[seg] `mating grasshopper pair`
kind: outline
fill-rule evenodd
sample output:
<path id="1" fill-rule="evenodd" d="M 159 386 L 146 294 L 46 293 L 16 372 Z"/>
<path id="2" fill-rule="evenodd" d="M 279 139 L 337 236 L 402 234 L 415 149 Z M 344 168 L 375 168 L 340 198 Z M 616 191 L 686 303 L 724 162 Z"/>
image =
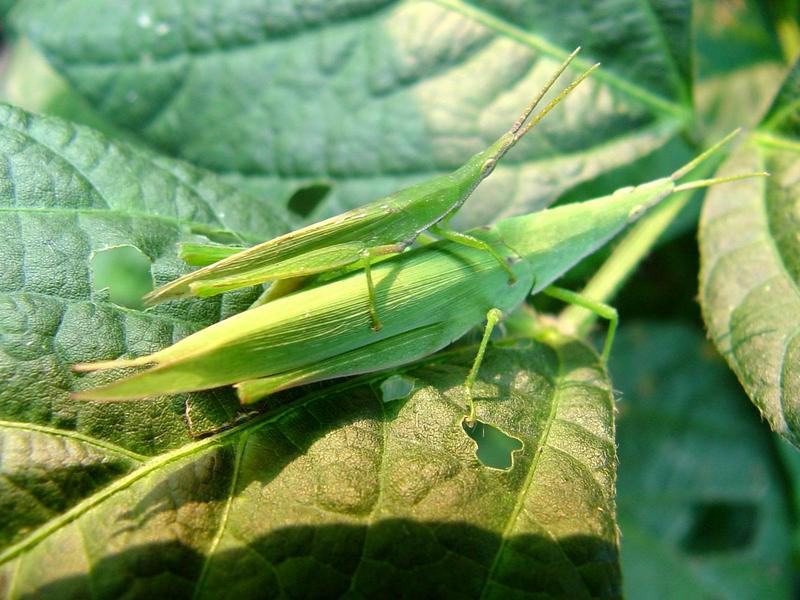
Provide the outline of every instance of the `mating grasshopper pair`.
<path id="1" fill-rule="evenodd" d="M 475 419 L 471 390 L 494 323 L 521 304 L 530 293 L 545 292 L 592 309 L 612 320 L 602 357 L 607 358 L 616 323 L 615 310 L 548 286 L 569 268 L 607 242 L 646 209 L 675 192 L 747 176 L 690 182 L 682 185 L 675 182 L 719 148 L 727 138 L 669 177 L 590 201 L 500 221 L 488 229 L 459 234 L 439 226 L 454 214 L 505 153 L 598 66 L 589 68 L 532 118 L 536 106 L 574 58 L 576 49 L 559 68 L 508 133 L 451 174 L 437 177 L 352 211 L 241 251 L 191 247 L 194 262 L 204 262 L 211 256 L 230 255 L 153 291 L 146 299 L 151 303 L 187 296 L 209 296 L 240 287 L 275 281 L 261 305 L 226 319 L 149 356 L 75 365 L 76 371 L 145 366 L 150 368 L 121 380 L 75 394 L 77 398 L 119 400 L 205 389 L 234 383 L 242 403 L 252 403 L 276 391 L 312 382 L 391 368 L 418 360 L 450 344 L 482 321 L 488 320 L 478 355 L 466 383 L 470 405 L 469 420 Z M 312 275 L 356 265 L 364 268 L 287 295 Z M 426 229 L 441 237 L 440 241 L 406 252 L 406 248 Z M 372 261 L 386 254 L 399 254 L 390 260 Z"/>

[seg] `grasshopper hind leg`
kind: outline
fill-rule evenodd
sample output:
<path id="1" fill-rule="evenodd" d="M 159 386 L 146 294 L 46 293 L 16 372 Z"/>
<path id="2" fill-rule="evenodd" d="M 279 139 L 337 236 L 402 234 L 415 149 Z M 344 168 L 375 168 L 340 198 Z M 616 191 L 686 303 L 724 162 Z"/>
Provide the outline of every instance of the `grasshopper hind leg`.
<path id="1" fill-rule="evenodd" d="M 618 313 L 615 308 L 607 304 L 592 299 L 575 292 L 554 286 L 550 286 L 541 291 L 545 294 L 558 300 L 584 308 L 593 312 L 602 318 L 608 320 L 609 324 L 605 340 L 601 354 L 602 365 L 606 365 L 609 357 L 619 320 Z"/>

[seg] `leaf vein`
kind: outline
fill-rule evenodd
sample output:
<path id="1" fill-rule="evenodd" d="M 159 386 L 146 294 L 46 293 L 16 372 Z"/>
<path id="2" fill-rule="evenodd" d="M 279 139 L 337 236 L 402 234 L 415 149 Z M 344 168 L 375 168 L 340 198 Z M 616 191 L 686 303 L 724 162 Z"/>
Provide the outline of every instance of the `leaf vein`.
<path id="1" fill-rule="evenodd" d="M 541 435 L 541 442 L 536 449 L 529 471 L 518 493 L 516 502 L 508 518 L 501 537 L 500 543 L 486 577 L 480 598 L 485 598 L 489 588 L 489 583 L 493 580 L 493 576 L 499 566 L 500 559 L 508 543 L 511 532 L 524 506 L 526 495 L 536 476 L 544 448 L 549 445 L 548 440 L 550 431 L 558 411 L 560 389 L 559 385 L 563 380 L 563 360 L 559 356 L 559 369 L 558 374 L 559 384 L 553 388 L 551 396 L 552 397 L 550 410 Z M 556 537 L 548 531 L 549 535 L 560 552 L 566 557 Z"/>
<path id="2" fill-rule="evenodd" d="M 29 423 L 6 421 L 0 420 L 0 428 L 14 429 L 68 438 L 100 448 L 106 451 L 121 455 L 133 461 L 140 463 L 147 461 L 149 457 L 129 450 L 123 447 L 74 431 L 61 429 Z"/>

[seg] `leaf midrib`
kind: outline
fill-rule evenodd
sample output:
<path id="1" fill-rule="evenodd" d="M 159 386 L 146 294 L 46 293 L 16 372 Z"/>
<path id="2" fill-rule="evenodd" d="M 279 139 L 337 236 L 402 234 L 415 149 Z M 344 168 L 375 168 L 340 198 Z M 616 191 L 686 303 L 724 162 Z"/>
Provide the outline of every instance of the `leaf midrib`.
<path id="1" fill-rule="evenodd" d="M 217 548 L 224 534 L 225 533 L 241 471 L 241 465 L 246 447 L 249 437 L 249 432 L 244 432 L 235 450 L 235 461 L 224 509 L 217 529 L 204 559 L 203 565 L 194 588 L 193 599 L 199 598 L 203 591 L 207 574 Z"/>
<path id="2" fill-rule="evenodd" d="M 516 502 L 512 510 L 509 514 L 501 536 L 501 540 L 493 559 L 492 563 L 486 576 L 480 598 L 483 600 L 487 594 L 495 572 L 509 540 L 511 533 L 524 506 L 529 489 L 533 485 L 544 450 L 549 444 L 549 435 L 557 414 L 560 395 L 559 390 L 564 376 L 563 369 L 564 363 L 559 351 L 559 372 L 552 393 L 552 401 L 545 425 L 540 437 L 541 443 L 536 446 L 532 462 L 523 484 L 518 490 Z M 563 551 L 555 536 L 550 535 L 556 546 L 565 558 Z"/>

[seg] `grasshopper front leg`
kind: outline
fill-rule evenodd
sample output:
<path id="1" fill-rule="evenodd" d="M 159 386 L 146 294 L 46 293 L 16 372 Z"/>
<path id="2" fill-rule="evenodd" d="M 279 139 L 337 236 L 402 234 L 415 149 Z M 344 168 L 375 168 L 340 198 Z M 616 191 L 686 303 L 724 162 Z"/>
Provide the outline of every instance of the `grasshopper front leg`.
<path id="1" fill-rule="evenodd" d="M 515 274 L 506 260 L 499 252 L 488 243 L 470 235 L 450 230 L 443 229 L 435 224 L 428 229 L 433 233 L 449 241 L 470 247 L 482 250 L 490 254 L 509 275 L 509 284 L 515 283 L 517 279 Z"/>

